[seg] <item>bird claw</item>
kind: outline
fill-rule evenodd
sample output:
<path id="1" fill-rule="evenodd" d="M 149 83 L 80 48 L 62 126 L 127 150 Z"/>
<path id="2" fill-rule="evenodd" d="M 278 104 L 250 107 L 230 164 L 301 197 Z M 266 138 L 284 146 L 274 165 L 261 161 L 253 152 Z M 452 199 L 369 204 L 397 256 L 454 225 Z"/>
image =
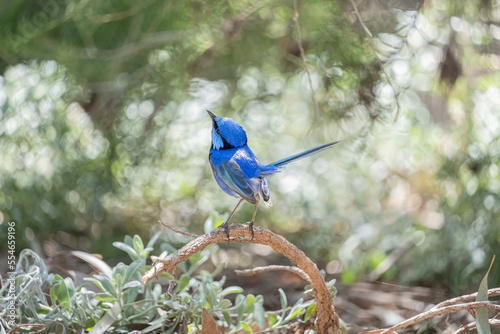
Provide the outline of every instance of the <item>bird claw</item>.
<path id="1" fill-rule="evenodd" d="M 253 230 L 254 223 L 255 222 L 252 221 L 248 222 L 250 231 L 251 233 L 251 239 L 249 240 L 253 240 L 254 238 L 254 228 Z"/>
<path id="2" fill-rule="evenodd" d="M 224 230 L 227 237 L 227 240 L 228 244 L 230 240 L 229 231 L 229 225 L 227 221 L 226 222 L 220 225 L 219 228 L 225 229 Z"/>
<path id="3" fill-rule="evenodd" d="M 224 229 L 225 232 L 227 237 L 227 241 L 228 243 L 230 242 L 229 229 L 229 225 L 227 221 L 219 226 L 219 229 Z M 254 238 L 254 228 L 253 230 L 254 222 L 252 221 L 248 222 L 248 223 L 251 234 L 251 239 L 249 240 L 253 240 Z"/>

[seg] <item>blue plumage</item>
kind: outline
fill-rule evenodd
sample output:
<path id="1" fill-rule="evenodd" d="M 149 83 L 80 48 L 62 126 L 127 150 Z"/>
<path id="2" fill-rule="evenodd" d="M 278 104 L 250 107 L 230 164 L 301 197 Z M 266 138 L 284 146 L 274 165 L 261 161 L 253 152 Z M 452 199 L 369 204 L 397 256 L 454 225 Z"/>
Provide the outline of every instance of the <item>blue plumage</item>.
<path id="1" fill-rule="evenodd" d="M 226 221 L 222 226 L 226 229 L 226 233 L 229 240 L 228 224 L 232 216 L 243 200 L 246 200 L 255 205 L 253 216 L 250 225 L 253 239 L 253 224 L 261 196 L 267 206 L 272 206 L 269 184 L 267 177 L 284 169 L 284 166 L 289 163 L 312 155 L 331 147 L 338 142 L 329 143 L 300 153 L 267 165 L 262 165 L 258 159 L 247 145 L 247 137 L 243 128 L 231 119 L 227 118 L 217 117 L 211 111 L 206 110 L 212 119 L 212 142 L 209 157 L 209 161 L 216 181 L 222 190 L 231 196 L 240 198 L 240 200 Z"/>

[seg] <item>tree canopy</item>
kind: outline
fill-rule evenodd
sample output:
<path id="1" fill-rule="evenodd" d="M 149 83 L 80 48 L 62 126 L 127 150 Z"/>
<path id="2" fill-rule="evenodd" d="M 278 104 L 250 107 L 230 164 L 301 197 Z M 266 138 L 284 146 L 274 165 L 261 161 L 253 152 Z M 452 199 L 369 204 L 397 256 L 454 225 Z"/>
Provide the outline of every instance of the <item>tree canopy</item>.
<path id="1" fill-rule="evenodd" d="M 275 206 L 258 212 L 256 224 L 286 235 L 331 274 L 348 283 L 365 278 L 393 254 L 402 253 L 383 278 L 401 283 L 441 284 L 459 292 L 475 288 L 487 269 L 493 255 L 500 249 L 500 111 L 499 68 L 500 12 L 496 2 L 482 1 L 164 1 L 114 1 L 74 0 L 18 1 L 0 4 L 0 229 L 4 229 L 8 220 L 18 223 L 18 248 L 39 246 L 47 256 L 64 247 L 113 254 L 111 243 L 125 234 L 139 233 L 145 238 L 160 228 L 156 220 L 200 234 L 208 216 L 229 212 L 236 202 L 217 187 L 207 162 L 211 124 L 204 110 L 235 119 L 247 131 L 250 146 L 262 162 L 270 162 L 326 142 L 342 140 L 342 144 L 314 158 L 292 165 L 270 180 Z M 233 219 L 244 222 L 251 218 L 252 207 L 245 204 Z M 489 276 L 500 278 L 500 266 L 494 266 Z"/>

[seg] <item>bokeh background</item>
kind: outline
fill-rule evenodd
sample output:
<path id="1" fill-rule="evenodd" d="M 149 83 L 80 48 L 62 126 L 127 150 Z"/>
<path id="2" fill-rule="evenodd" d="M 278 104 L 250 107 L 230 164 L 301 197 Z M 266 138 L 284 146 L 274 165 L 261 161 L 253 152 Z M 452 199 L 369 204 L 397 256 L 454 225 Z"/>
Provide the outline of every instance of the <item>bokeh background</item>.
<path id="1" fill-rule="evenodd" d="M 158 220 L 192 233 L 201 233 L 209 216 L 230 213 L 237 201 L 223 193 L 214 181 L 208 163 L 211 123 L 205 109 L 237 121 L 247 132 L 250 146 L 262 162 L 271 162 L 319 144 L 337 140 L 344 141 L 332 149 L 292 165 L 270 180 L 275 207 L 259 209 L 256 224 L 285 235 L 331 275 L 337 275 L 344 284 L 373 278 L 404 285 L 417 284 L 443 287 L 454 293 L 476 290 L 494 254 L 500 255 L 500 9 L 498 1 L 324 1 L 170 1 L 22 0 L 0 2 L 0 232 L 7 236 L 7 222 L 16 221 L 17 251 L 28 246 L 47 258 L 61 250 L 74 249 L 98 253 L 111 263 L 122 254 L 111 244 L 127 235 L 140 234 L 144 241 L 161 228 Z M 233 223 L 249 221 L 254 207 L 245 203 L 233 219 Z M 227 253 L 251 266 L 251 251 Z M 489 281 L 500 282 L 500 265 L 493 266 Z M 5 258 L 7 244 L 0 241 L 0 250 Z M 390 263 L 380 278 L 377 270 Z"/>

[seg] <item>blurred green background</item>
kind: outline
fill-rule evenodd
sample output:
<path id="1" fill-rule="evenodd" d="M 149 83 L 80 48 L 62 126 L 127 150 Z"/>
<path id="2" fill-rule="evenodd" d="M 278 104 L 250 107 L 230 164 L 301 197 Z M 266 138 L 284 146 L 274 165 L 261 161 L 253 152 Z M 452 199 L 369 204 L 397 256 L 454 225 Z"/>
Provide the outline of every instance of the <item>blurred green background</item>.
<path id="1" fill-rule="evenodd" d="M 331 275 L 338 275 L 344 283 L 377 278 L 376 269 L 394 260 L 381 279 L 402 284 L 423 284 L 444 287 L 455 293 L 476 289 L 494 254 L 500 252 L 500 8 L 496 1 L 194 1 L 169 1 L 22 0 L 0 2 L 0 232 L 6 237 L 7 222 L 16 221 L 17 251 L 29 246 L 47 257 L 69 248 L 104 254 L 105 260 L 120 255 L 111 243 L 137 233 L 145 240 L 160 228 L 158 219 L 185 231 L 200 233 L 210 213 L 228 214 L 237 202 L 217 187 L 208 164 L 211 123 L 205 109 L 239 122 L 247 132 L 250 146 L 262 162 L 269 163 L 308 148 L 337 139 L 343 143 L 315 157 L 291 165 L 270 180 L 275 205 L 272 209 L 259 208 L 256 224 L 285 235 Z M 245 203 L 233 219 L 233 223 L 249 221 L 254 207 Z M 500 264 L 489 274 L 494 287 L 500 282 Z M 353 2 L 372 35 L 370 39 L 357 17 Z M 1 254 L 6 254 L 6 243 L 0 242 Z M 306 62 L 301 56 L 299 40 L 303 45 Z"/>

